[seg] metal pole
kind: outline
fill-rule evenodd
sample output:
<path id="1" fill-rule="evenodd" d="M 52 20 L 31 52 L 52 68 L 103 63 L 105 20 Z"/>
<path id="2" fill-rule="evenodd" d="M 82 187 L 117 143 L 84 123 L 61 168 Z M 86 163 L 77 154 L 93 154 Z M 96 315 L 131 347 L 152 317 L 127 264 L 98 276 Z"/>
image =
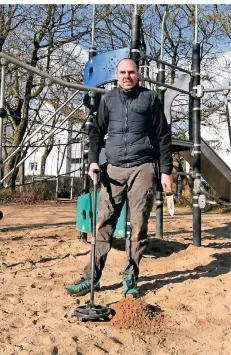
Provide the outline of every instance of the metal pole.
<path id="1" fill-rule="evenodd" d="M 83 192 L 84 194 L 89 193 L 90 181 L 89 182 L 88 169 L 88 148 L 85 137 L 82 143 L 84 145 L 82 146 L 83 152 L 82 159 L 82 165 L 83 169 L 82 170 L 83 188 Z M 95 20 L 95 5 L 93 5 L 93 11 L 92 32 L 92 44 L 89 50 L 89 60 L 91 59 L 97 54 L 96 49 L 94 46 L 94 40 Z M 90 112 L 88 118 L 88 119 L 85 125 L 85 132 L 88 134 L 93 121 L 93 114 L 94 113 Z M 80 234 L 80 240 L 87 242 L 87 233 L 81 231 Z M 94 101 L 94 98 L 91 99 Z"/>
<path id="2" fill-rule="evenodd" d="M 88 167 L 88 154 L 89 148 L 87 144 L 86 143 L 86 139 L 84 142 L 83 163 L 84 167 L 83 185 L 84 183 L 83 188 L 84 193 L 89 193 L 89 184 Z"/>
<path id="3" fill-rule="evenodd" d="M 156 190 L 156 237 L 159 238 L 163 238 L 163 191 L 161 183 L 161 175 L 159 169 L 159 163 L 158 165 L 158 175 L 156 179 L 156 185 L 157 183 Z M 164 93 L 165 91 L 163 87 L 159 88 L 158 96 L 161 103 L 160 114 L 160 119 L 163 117 L 164 113 Z M 158 81 L 162 83 L 166 82 L 165 81 L 165 66 L 162 64 L 158 64 Z"/>
<path id="4" fill-rule="evenodd" d="M 95 169 L 93 172 L 93 228 L 91 246 L 91 287 L 90 306 L 93 307 L 94 305 L 94 289 L 95 271 L 95 252 L 96 238 L 96 234 L 97 214 L 97 190 L 98 178 L 99 170 Z"/>
<path id="5" fill-rule="evenodd" d="M 206 88 L 203 88 L 203 93 L 208 92 L 220 92 L 225 90 L 229 90 L 229 91 L 231 90 L 231 86 L 225 86 L 223 87 Z"/>
<path id="6" fill-rule="evenodd" d="M 84 159 L 84 155 L 85 139 L 85 134 L 82 134 L 81 147 L 81 172 L 82 182 L 82 186 L 84 186 L 84 178 L 85 172 Z"/>
<path id="7" fill-rule="evenodd" d="M 192 116 L 193 124 L 193 142 L 194 146 L 193 165 L 194 176 L 193 199 L 193 244 L 196 246 L 201 246 L 201 210 L 199 206 L 199 201 L 201 178 L 201 136 L 200 129 L 201 119 L 200 98 L 195 95 L 193 102 L 193 118 Z M 196 93 L 197 85 L 200 85 L 200 43 L 194 43 L 193 48 L 192 63 L 192 67 L 194 71 L 195 75 L 193 81 L 193 89 Z"/>
<path id="8" fill-rule="evenodd" d="M 59 168 L 59 164 L 60 150 L 60 139 L 58 139 L 58 147 L 57 148 L 58 152 L 57 159 L 56 174 L 58 177 Z"/>
<path id="9" fill-rule="evenodd" d="M 71 177 L 71 181 L 70 192 L 70 199 L 72 202 L 73 197 L 73 193 L 74 179 L 75 178 Z"/>
<path id="10" fill-rule="evenodd" d="M 1 180 L 3 175 L 2 166 L 2 150 L 3 132 L 3 120 L 7 115 L 7 113 L 4 107 L 5 101 L 5 67 L 7 64 L 8 63 L 6 59 L 1 58 L 1 78 L 0 105 L 0 180 Z M 0 190 L 2 186 L 0 182 Z"/>
<path id="11" fill-rule="evenodd" d="M 72 145 L 67 143 L 70 142 L 72 139 L 72 134 L 73 124 L 71 120 L 68 120 L 68 129 L 67 142 L 66 157 L 66 174 L 70 174 L 71 170 L 71 166 L 72 150 Z"/>
<path id="12" fill-rule="evenodd" d="M 112 81 L 111 86 L 111 90 L 115 89 L 116 87 L 117 89 L 117 80 L 113 80 L 115 81 Z"/>
<path id="13" fill-rule="evenodd" d="M 189 94 L 188 109 L 188 123 L 189 141 L 191 141 L 192 143 L 193 137 L 193 132 L 192 134 L 193 126 L 193 104 L 194 98 L 190 95 Z M 192 92 L 193 88 L 193 78 L 190 79 L 189 87 L 189 91 Z"/>
<path id="14" fill-rule="evenodd" d="M 161 50 L 160 59 L 163 60 L 163 53 L 164 37 L 164 27 L 167 14 L 167 6 L 166 4 L 166 9 L 164 13 L 163 20 L 162 18 L 161 34 Z"/>
<path id="15" fill-rule="evenodd" d="M 135 5 L 134 12 L 132 18 L 131 40 L 131 57 L 134 61 L 135 62 L 138 69 L 139 69 L 139 64 L 140 52 L 139 47 L 140 49 L 140 27 L 141 21 L 140 17 L 137 12 L 137 5 Z M 131 260 L 131 234 L 130 215 L 130 211 L 128 197 L 126 197 L 126 220 L 125 235 L 125 239 L 126 237 L 128 242 L 129 256 Z"/>
<path id="16" fill-rule="evenodd" d="M 194 43 L 198 43 L 198 6 L 196 3 L 195 8 L 195 36 Z"/>
<path id="17" fill-rule="evenodd" d="M 92 40 L 91 44 L 93 48 L 94 45 L 95 30 L 95 9 L 96 5 L 94 3 L 93 6 L 93 11 L 92 26 Z"/>
<path id="18" fill-rule="evenodd" d="M 138 69 L 139 67 L 140 49 L 140 35 L 141 19 L 137 12 L 134 12 L 132 17 L 132 21 L 131 40 L 131 57 L 135 62 L 137 66 Z"/>
<path id="19" fill-rule="evenodd" d="M 94 45 L 95 35 L 95 10 L 96 6 L 97 5 L 93 4 L 93 9 L 92 24 L 91 43 L 91 47 L 89 49 L 89 60 L 96 55 L 96 49 Z"/>
<path id="20" fill-rule="evenodd" d="M 228 128 L 229 135 L 230 145 L 230 149 L 231 147 L 231 129 L 230 120 L 229 109 L 227 96 L 225 96 L 226 113 Z"/>
<path id="21" fill-rule="evenodd" d="M 58 200 L 58 196 L 59 182 L 59 177 L 57 177 L 56 180 L 56 187 L 55 198 L 57 202 Z"/>
<path id="22" fill-rule="evenodd" d="M 84 134 L 84 136 L 82 142 L 82 157 L 81 155 L 82 161 L 82 173 L 83 189 L 82 193 L 85 194 L 89 193 L 90 187 L 90 182 L 88 174 L 88 146 L 87 141 Z M 88 133 L 91 126 L 91 124 L 93 120 L 93 115 L 89 114 L 87 123 L 89 124 L 87 125 L 85 125 L 85 132 Z M 80 240 L 87 242 L 87 234 L 88 233 L 80 231 Z"/>
<path id="23" fill-rule="evenodd" d="M 180 175 L 178 175 L 177 182 L 177 196 L 178 202 L 181 198 L 182 192 L 182 179 Z"/>

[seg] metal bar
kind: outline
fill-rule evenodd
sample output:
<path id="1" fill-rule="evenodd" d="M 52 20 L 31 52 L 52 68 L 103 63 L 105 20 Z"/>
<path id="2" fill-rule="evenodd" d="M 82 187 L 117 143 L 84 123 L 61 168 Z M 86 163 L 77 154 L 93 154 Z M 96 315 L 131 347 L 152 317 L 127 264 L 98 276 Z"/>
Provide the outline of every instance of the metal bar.
<path id="1" fill-rule="evenodd" d="M 117 89 L 117 80 L 113 80 L 115 81 L 112 81 L 111 86 L 111 90 L 115 89 L 116 87 Z"/>
<path id="2" fill-rule="evenodd" d="M 2 60 L 1 63 L 1 84 L 0 101 L 0 108 L 4 108 L 5 94 L 5 64 L 2 64 Z"/>
<path id="3" fill-rule="evenodd" d="M 161 49 L 160 60 L 163 61 L 163 53 L 164 37 L 164 27 L 167 14 L 167 5 L 166 7 L 166 11 L 165 9 L 164 15 L 162 20 L 161 31 Z"/>
<path id="4" fill-rule="evenodd" d="M 163 194 L 158 191 L 156 193 L 156 232 L 155 236 L 162 239 L 163 237 Z"/>
<path id="5" fill-rule="evenodd" d="M 56 185 L 55 198 L 57 202 L 58 200 L 58 196 L 59 182 L 59 177 L 57 177 L 56 180 Z"/>
<path id="6" fill-rule="evenodd" d="M 70 198 L 71 202 L 73 198 L 73 193 L 74 179 L 75 178 L 71 177 L 70 190 Z"/>
<path id="7" fill-rule="evenodd" d="M 0 117 L 0 181 L 2 177 L 2 149 L 3 131 L 3 119 L 5 116 L 4 106 L 5 102 L 5 65 L 7 64 L 6 60 L 2 59 L 1 60 L 1 76 L 0 101 L 1 116 Z M 1 183 L 0 185 L 0 190 L 1 188 Z"/>
<path id="8" fill-rule="evenodd" d="M 226 90 L 231 90 L 231 86 L 224 86 L 226 87 L 221 87 L 207 88 L 203 88 L 203 92 L 220 92 Z"/>
<path id="9" fill-rule="evenodd" d="M 182 180 L 180 174 L 177 179 L 177 199 L 180 200 L 182 195 Z"/>
<path id="10" fill-rule="evenodd" d="M 156 199 L 156 237 L 159 238 L 163 238 L 164 231 L 163 224 L 163 190 L 161 182 L 161 174 L 160 171 L 157 177 Z M 164 90 L 160 90 L 158 94 L 159 99 L 161 104 L 160 109 L 160 120 L 163 119 L 164 115 L 164 98 L 165 92 Z M 165 81 L 165 68 L 163 64 L 158 64 L 158 70 L 159 68 L 158 75 L 158 82 L 159 80 L 162 85 Z M 159 168 L 159 163 L 158 166 Z"/>
<path id="11" fill-rule="evenodd" d="M 228 100 L 226 96 L 225 100 L 226 110 L 227 121 L 228 127 L 229 136 L 230 144 L 230 149 L 231 147 L 231 132 L 230 117 L 229 111 Z"/>
<path id="12" fill-rule="evenodd" d="M 140 53 L 139 48 L 140 50 L 140 33 L 141 19 L 139 15 L 137 13 L 137 8 L 136 6 L 135 11 L 135 12 L 132 17 L 131 41 L 131 57 L 135 62 L 137 66 L 138 69 L 139 67 Z M 127 194 L 126 199 L 127 206 L 126 209 L 126 219 L 125 234 L 125 238 L 127 238 L 126 243 L 127 244 L 128 256 L 131 263 L 131 248 L 132 244 L 131 237 L 130 216 L 130 212 L 128 196 Z"/>
<path id="13" fill-rule="evenodd" d="M 70 174 L 71 168 L 71 164 L 72 150 L 72 146 L 73 145 L 69 144 L 66 149 L 66 174 Z M 73 124 L 70 120 L 67 122 L 69 130 L 67 136 L 67 143 L 71 141 L 73 137 L 72 136 L 72 132 Z"/>
<path id="14" fill-rule="evenodd" d="M 83 193 L 89 193 L 90 183 L 89 184 L 88 167 L 88 159 L 84 152 L 86 144 L 86 140 L 85 139 L 82 143 L 83 154 L 82 155 L 82 175 L 83 189 Z M 89 49 L 89 60 L 91 59 L 97 54 L 96 47 L 94 47 L 94 42 L 93 38 L 94 34 L 92 34 L 92 45 Z M 88 120 L 85 125 L 85 130 L 87 127 L 87 134 L 89 133 L 90 125 L 88 124 L 91 124 L 93 118 L 91 112 L 88 117 Z M 87 242 L 87 233 L 85 232 L 80 231 L 80 240 Z M 92 30 L 94 33 L 95 21 L 94 23 L 95 13 L 95 6 L 94 4 L 93 11 L 93 17 Z M 93 108 L 95 100 L 93 95 L 90 99 L 90 102 L 93 102 Z M 86 97 L 89 96 L 89 92 L 86 96 Z"/>
<path id="15" fill-rule="evenodd" d="M 97 216 L 96 218 L 97 212 L 97 192 L 98 176 L 99 172 L 100 171 L 97 170 L 93 171 L 93 227 L 91 245 L 91 287 L 90 302 L 90 306 L 93 307 L 94 305 L 94 292 L 95 274 L 95 254 L 96 238 L 96 234 Z"/>
<path id="16" fill-rule="evenodd" d="M 87 150 L 88 150 L 88 141 L 85 136 L 83 136 L 82 143 L 82 153 L 81 157 L 82 161 L 82 177 L 83 189 L 82 193 L 84 194 L 89 193 L 90 189 L 90 179 L 88 175 L 88 154 L 84 152 Z M 93 113 L 89 113 L 87 122 L 86 123 L 84 128 L 86 133 L 89 135 L 89 131 L 91 128 L 93 121 L 93 117 L 94 119 Z M 81 231 L 80 234 L 80 240 L 84 242 L 87 242 L 87 233 Z"/>
<path id="17" fill-rule="evenodd" d="M 189 74 L 190 75 L 192 75 L 192 72 L 188 70 L 184 69 L 172 64 L 160 59 L 154 58 L 148 55 L 142 54 L 141 52 L 141 57 L 144 58 L 154 61 L 158 63 L 163 64 L 170 67 L 178 70 Z"/>
<path id="18" fill-rule="evenodd" d="M 188 106 L 188 127 L 189 141 L 191 141 L 192 143 L 193 137 L 192 129 L 193 125 L 193 102 L 194 98 L 190 95 L 189 97 Z M 193 82 L 194 78 L 192 76 L 190 79 L 189 86 L 189 90 L 192 91 L 193 89 Z"/>
<path id="19" fill-rule="evenodd" d="M 195 8 L 195 37 L 194 42 L 197 43 L 198 43 L 198 6 L 196 3 Z"/>
<path id="20" fill-rule="evenodd" d="M 58 151 L 57 158 L 56 173 L 57 177 L 59 174 L 59 164 L 60 150 L 60 139 L 58 139 L 58 145 L 57 149 Z"/>
<path id="21" fill-rule="evenodd" d="M 96 55 L 96 49 L 94 45 L 95 33 L 95 6 L 97 5 L 93 4 L 93 8 L 92 23 L 92 32 L 91 43 L 91 47 L 89 49 L 89 60 Z"/>
<path id="22" fill-rule="evenodd" d="M 98 93 L 105 93 L 108 91 L 105 89 L 100 88 L 85 86 L 80 84 L 76 84 L 65 81 L 54 76 L 48 73 L 31 66 L 3 52 L 0 52 L 0 57 L 4 58 L 8 60 L 12 63 L 38 75 L 47 78 L 51 80 L 51 82 L 54 82 L 62 86 L 82 91 L 94 91 Z"/>
<path id="23" fill-rule="evenodd" d="M 59 126 L 55 127 L 40 143 L 39 145 L 34 148 L 36 149 L 34 149 L 25 157 L 6 175 L 1 179 L 0 183 L 4 181 L 14 170 L 14 169 L 19 167 L 23 162 L 37 150 L 50 136 L 54 134 L 57 129 L 61 128 L 61 127 L 71 116 L 73 114 L 82 106 L 82 103 L 77 107 L 67 116 L 65 118 L 62 122 L 60 122 Z"/>
<path id="24" fill-rule="evenodd" d="M 85 135 L 82 134 L 81 149 L 81 170 L 82 184 L 84 187 L 84 176 L 85 166 L 84 157 L 85 141 Z"/>
<path id="25" fill-rule="evenodd" d="M 136 13 L 134 13 L 132 17 L 132 21 L 131 38 L 131 57 L 135 62 L 137 66 L 137 68 L 139 68 L 140 50 L 140 31 L 141 21 L 140 16 Z"/>
<path id="26" fill-rule="evenodd" d="M 156 86 L 161 86 L 172 89 L 187 95 L 191 95 L 192 94 L 188 91 L 183 90 L 175 87 L 171 85 L 164 83 L 159 82 L 161 81 L 156 81 L 145 77 L 145 79 L 143 76 L 142 80 L 145 80 L 149 82 L 158 85 Z"/>
<path id="27" fill-rule="evenodd" d="M 97 5 L 93 4 L 93 11 L 92 26 L 92 39 L 91 43 L 92 47 L 94 47 L 94 43 L 95 31 L 95 6 Z"/>
<path id="28" fill-rule="evenodd" d="M 196 246 L 201 246 L 201 211 L 198 202 L 200 192 L 199 189 L 201 178 L 201 135 L 200 128 L 201 120 L 200 101 L 200 97 L 195 96 L 193 100 L 193 111 L 192 115 L 193 125 L 193 139 L 194 147 L 193 166 L 193 170 L 195 178 L 194 177 L 193 200 L 193 244 Z M 194 43 L 193 47 L 192 64 L 192 68 L 196 73 L 200 74 L 200 43 Z M 193 88 L 196 88 L 200 83 L 200 75 L 195 75 L 193 82 Z"/>
<path id="29" fill-rule="evenodd" d="M 5 160 L 3 163 L 4 164 L 11 158 L 21 150 L 25 145 L 28 142 L 41 130 L 43 126 L 47 124 L 58 112 L 62 110 L 63 107 L 77 95 L 78 92 L 79 94 L 79 90 L 78 90 L 56 110 L 56 112 L 46 119 L 35 131 L 20 144 Z"/>

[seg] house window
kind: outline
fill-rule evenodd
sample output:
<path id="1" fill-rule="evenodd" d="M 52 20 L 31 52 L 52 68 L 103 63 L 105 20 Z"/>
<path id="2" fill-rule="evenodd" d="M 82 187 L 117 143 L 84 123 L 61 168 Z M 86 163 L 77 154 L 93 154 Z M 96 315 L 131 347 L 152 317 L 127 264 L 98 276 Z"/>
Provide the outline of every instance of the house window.
<path id="1" fill-rule="evenodd" d="M 32 171 L 34 171 L 32 170 L 37 171 L 38 165 L 38 163 L 37 162 L 34 162 L 30 163 L 30 170 Z"/>
<path id="2" fill-rule="evenodd" d="M 219 123 L 226 122 L 227 120 L 227 114 L 225 113 L 219 113 Z"/>

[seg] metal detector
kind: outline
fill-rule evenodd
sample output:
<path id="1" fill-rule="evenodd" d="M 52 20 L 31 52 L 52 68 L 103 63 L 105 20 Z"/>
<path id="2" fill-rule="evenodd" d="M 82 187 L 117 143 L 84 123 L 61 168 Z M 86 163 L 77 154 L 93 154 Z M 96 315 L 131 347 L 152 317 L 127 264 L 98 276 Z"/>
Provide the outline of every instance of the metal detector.
<path id="1" fill-rule="evenodd" d="M 90 300 L 89 304 L 82 306 L 77 307 L 74 313 L 78 318 L 79 320 L 84 321 L 89 321 L 98 320 L 105 321 L 109 320 L 109 316 L 113 314 L 113 310 L 108 307 L 99 305 L 95 305 L 94 300 L 94 288 L 95 266 L 95 256 L 96 234 L 96 225 L 97 203 L 97 193 L 98 177 L 100 170 L 95 168 L 93 171 L 93 229 L 91 245 L 91 287 Z"/>

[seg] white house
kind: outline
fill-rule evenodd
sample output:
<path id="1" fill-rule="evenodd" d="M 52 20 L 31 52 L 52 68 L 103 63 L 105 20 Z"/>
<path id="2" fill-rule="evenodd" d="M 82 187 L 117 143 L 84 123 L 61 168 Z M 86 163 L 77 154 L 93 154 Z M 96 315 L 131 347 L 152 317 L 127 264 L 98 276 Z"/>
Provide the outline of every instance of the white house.
<path id="1" fill-rule="evenodd" d="M 45 171 L 45 175 L 54 176 L 58 174 L 69 174 L 69 176 L 76 177 L 80 176 L 81 159 L 82 149 L 82 142 L 67 145 L 78 133 L 82 124 L 81 121 L 86 117 L 83 111 L 77 111 L 69 121 L 69 119 L 64 123 L 55 131 L 54 140 L 54 145 L 46 161 Z M 25 162 L 25 176 L 31 175 L 35 176 L 40 174 L 41 164 L 41 159 L 45 149 L 44 143 L 40 144 L 44 138 L 54 128 L 50 127 L 52 123 L 49 122 L 31 139 L 30 144 L 34 146 L 30 147 L 28 151 L 28 157 Z M 47 118 L 49 114 L 51 116 L 57 110 L 58 106 L 50 101 L 46 101 L 42 108 L 40 116 L 44 118 L 44 122 Z M 73 110 L 69 107 L 62 110 L 59 118 L 54 127 L 58 127 L 64 118 Z M 82 136 L 83 135 L 79 135 L 80 141 Z M 35 151 L 35 144 L 38 147 Z M 76 116 L 76 122 L 74 121 Z"/>

